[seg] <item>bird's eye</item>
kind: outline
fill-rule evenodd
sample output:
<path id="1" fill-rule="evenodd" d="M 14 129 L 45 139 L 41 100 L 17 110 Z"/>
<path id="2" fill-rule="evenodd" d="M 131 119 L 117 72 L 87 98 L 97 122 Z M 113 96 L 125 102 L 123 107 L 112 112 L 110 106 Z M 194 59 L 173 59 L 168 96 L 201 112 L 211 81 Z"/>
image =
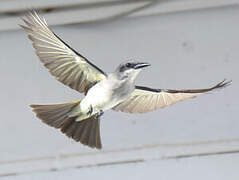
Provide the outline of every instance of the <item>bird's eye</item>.
<path id="1" fill-rule="evenodd" d="M 131 65 L 130 63 L 127 63 L 126 66 L 127 67 L 129 68 Z"/>

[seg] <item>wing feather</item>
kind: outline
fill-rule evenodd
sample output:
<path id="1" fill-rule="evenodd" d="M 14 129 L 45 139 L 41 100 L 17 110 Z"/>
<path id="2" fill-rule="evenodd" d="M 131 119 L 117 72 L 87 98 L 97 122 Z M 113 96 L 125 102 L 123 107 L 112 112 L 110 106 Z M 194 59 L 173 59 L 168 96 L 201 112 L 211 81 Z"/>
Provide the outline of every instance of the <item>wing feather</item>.
<path id="1" fill-rule="evenodd" d="M 160 108 L 165 108 L 163 107 L 169 106 L 176 103 L 176 102 L 183 101 L 187 99 L 194 98 L 198 96 L 207 92 L 214 91 L 212 90 L 223 88 L 231 84 L 231 81 L 225 81 L 225 80 L 210 88 L 205 89 L 183 90 L 158 89 L 154 89 L 146 87 L 138 86 L 137 85 L 131 96 L 126 100 L 119 104 L 113 108 L 114 110 L 119 111 L 130 113 L 141 113 L 150 112 Z"/>
<path id="2" fill-rule="evenodd" d="M 34 11 L 30 11 L 23 20 L 27 26 L 20 25 L 28 34 L 29 39 L 31 40 L 36 53 L 40 60 L 53 76 L 58 80 L 64 84 L 80 92 L 86 92 L 89 90 L 85 87 L 92 87 L 92 85 L 106 78 L 107 75 L 100 69 L 94 65 L 88 60 L 73 49 L 58 37 L 55 33 L 51 31 L 46 22 L 44 18 L 40 18 L 38 14 Z"/>

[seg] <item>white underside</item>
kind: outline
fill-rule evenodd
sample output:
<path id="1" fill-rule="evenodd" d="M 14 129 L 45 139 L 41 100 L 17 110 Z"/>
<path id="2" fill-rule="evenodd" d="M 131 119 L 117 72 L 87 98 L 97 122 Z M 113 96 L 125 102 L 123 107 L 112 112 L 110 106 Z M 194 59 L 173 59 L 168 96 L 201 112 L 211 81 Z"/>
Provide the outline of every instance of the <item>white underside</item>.
<path id="1" fill-rule="evenodd" d="M 139 69 L 138 71 L 134 71 L 129 78 L 125 79 L 118 79 L 116 75 L 112 73 L 113 74 L 108 74 L 108 76 L 106 79 L 99 82 L 90 89 L 85 97 L 81 102 L 74 110 L 71 115 L 74 116 L 78 116 L 77 120 L 75 121 L 80 121 L 98 113 L 101 111 L 105 111 L 114 107 L 125 100 L 130 97 L 130 96 L 134 90 L 135 86 L 134 85 L 134 81 L 137 75 L 140 71 Z"/>
<path id="2" fill-rule="evenodd" d="M 85 98 L 81 101 L 80 105 L 80 109 L 81 113 L 88 113 L 90 110 L 92 106 L 94 112 L 90 113 L 93 114 L 97 113 L 101 111 L 105 111 L 114 107 L 129 97 L 133 90 L 130 86 L 127 85 L 123 87 L 121 92 L 121 89 L 119 94 L 118 87 L 120 90 L 121 83 L 119 83 L 119 81 L 112 78 L 111 79 L 107 79 L 102 81 L 98 83 L 89 90 Z M 123 95 L 121 94 L 122 91 L 126 91 Z"/>
<path id="3" fill-rule="evenodd" d="M 80 104 L 81 110 L 83 112 L 88 112 L 91 106 L 92 106 L 93 109 L 93 113 L 95 113 L 101 110 L 105 111 L 106 110 L 110 109 L 123 100 L 114 98 L 112 98 L 112 89 L 109 84 L 107 87 L 105 83 L 104 82 L 104 87 L 101 82 L 91 88 L 87 94 L 87 95 L 82 101 Z"/>

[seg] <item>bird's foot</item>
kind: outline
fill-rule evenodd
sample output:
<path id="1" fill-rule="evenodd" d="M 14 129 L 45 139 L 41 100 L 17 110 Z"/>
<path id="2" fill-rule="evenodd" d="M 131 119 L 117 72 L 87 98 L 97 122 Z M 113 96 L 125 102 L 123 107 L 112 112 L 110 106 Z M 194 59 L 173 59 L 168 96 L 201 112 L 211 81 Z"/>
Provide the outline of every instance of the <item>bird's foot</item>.
<path id="1" fill-rule="evenodd" d="M 101 111 L 97 112 L 95 117 L 97 118 L 101 117 L 104 113 L 103 110 L 99 110 Z"/>

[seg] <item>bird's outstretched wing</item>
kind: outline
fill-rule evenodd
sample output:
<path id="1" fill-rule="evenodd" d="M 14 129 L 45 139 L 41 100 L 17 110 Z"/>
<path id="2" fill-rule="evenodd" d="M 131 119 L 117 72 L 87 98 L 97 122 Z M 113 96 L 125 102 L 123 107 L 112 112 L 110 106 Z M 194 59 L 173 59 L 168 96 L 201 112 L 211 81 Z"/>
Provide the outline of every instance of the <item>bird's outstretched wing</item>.
<path id="1" fill-rule="evenodd" d="M 80 92 L 87 92 L 90 87 L 94 84 L 106 78 L 106 74 L 104 72 L 94 65 L 84 57 L 78 53 L 63 41 L 55 34 L 51 31 L 46 22 L 44 18 L 40 18 L 38 14 L 34 11 L 31 11 L 22 18 L 26 25 L 27 26 L 20 25 L 24 30 L 28 32 L 28 36 L 32 43 L 37 55 L 41 61 L 44 65 L 50 72 L 58 80 L 64 84 Z"/>
<path id="2" fill-rule="evenodd" d="M 225 80 L 210 88 L 205 89 L 183 90 L 158 89 L 154 89 L 146 87 L 138 86 L 137 85 L 135 89 L 131 96 L 126 100 L 119 104 L 113 108 L 114 110 L 119 111 L 130 113 L 139 113 L 150 112 L 160 108 L 164 108 L 165 107 L 190 98 L 194 98 L 204 93 L 209 92 L 216 89 L 222 88 L 230 84 L 232 82 L 230 81 L 225 81 Z"/>

